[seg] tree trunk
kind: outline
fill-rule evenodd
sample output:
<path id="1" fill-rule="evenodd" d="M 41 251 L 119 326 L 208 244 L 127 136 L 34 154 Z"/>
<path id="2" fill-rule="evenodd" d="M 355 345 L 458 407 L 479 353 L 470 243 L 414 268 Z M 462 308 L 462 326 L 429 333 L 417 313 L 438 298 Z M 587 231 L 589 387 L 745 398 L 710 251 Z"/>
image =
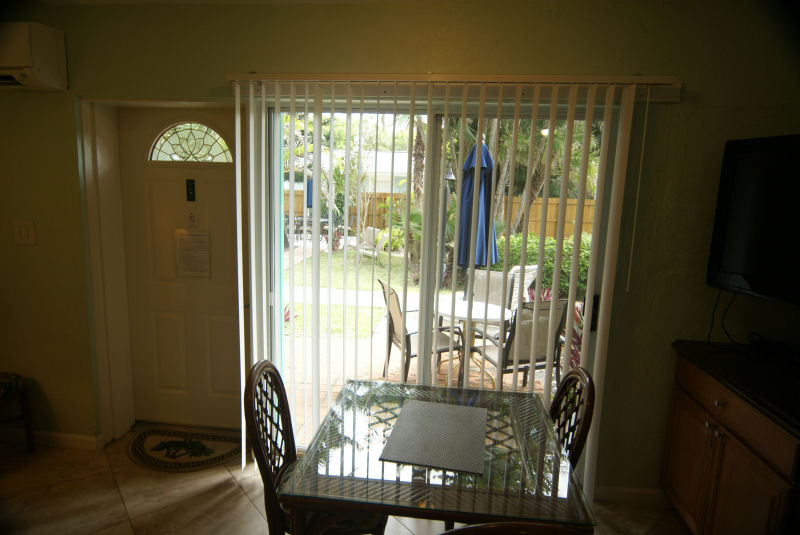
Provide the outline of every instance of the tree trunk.
<path id="1" fill-rule="evenodd" d="M 503 205 L 502 201 L 504 194 L 505 186 L 507 179 L 508 151 L 501 162 L 499 156 L 501 149 L 499 145 L 499 121 L 495 118 L 487 118 L 486 123 L 488 145 L 494 159 L 493 182 L 493 195 L 494 209 L 492 213 L 492 218 L 497 219 L 498 215 L 503 213 Z M 480 157 L 480 153 L 476 156 Z"/>
<path id="2" fill-rule="evenodd" d="M 504 198 L 507 190 L 509 195 L 513 195 L 513 187 L 510 187 L 509 181 L 514 174 L 510 172 L 511 164 L 511 151 L 507 150 L 500 165 L 497 168 L 498 175 L 495 181 L 494 204 L 494 210 L 493 215 L 494 219 L 505 219 L 505 205 Z"/>
<path id="3" fill-rule="evenodd" d="M 420 123 L 419 116 L 415 121 L 415 129 L 416 135 L 414 143 L 413 156 L 413 185 L 414 203 L 417 208 L 421 209 L 422 205 L 423 184 L 424 176 L 424 166 L 425 144 L 424 137 Z"/>
<path id="4" fill-rule="evenodd" d="M 546 143 L 539 143 L 532 168 L 527 171 L 530 173 L 529 178 L 526 182 L 519 207 L 513 221 L 511 233 L 521 233 L 525 214 L 530 212 L 531 206 L 541 190 L 544 180 L 544 171 L 540 169 L 542 162 L 542 157 L 546 149 Z"/>
<path id="5" fill-rule="evenodd" d="M 486 129 L 488 130 L 488 134 L 485 138 L 489 140 L 487 146 L 490 147 L 490 150 L 495 150 L 496 147 L 498 147 L 498 137 L 499 133 L 498 122 L 496 118 L 491 119 L 487 119 L 486 124 Z M 496 160 L 496 154 L 495 157 Z"/>

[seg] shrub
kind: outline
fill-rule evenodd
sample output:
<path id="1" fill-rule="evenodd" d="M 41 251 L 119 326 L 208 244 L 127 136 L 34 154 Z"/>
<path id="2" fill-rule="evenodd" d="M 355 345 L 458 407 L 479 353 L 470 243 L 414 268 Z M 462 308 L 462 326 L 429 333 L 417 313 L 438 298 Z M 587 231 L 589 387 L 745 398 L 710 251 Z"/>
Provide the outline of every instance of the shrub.
<path id="1" fill-rule="evenodd" d="M 405 242 L 405 231 L 403 227 L 393 226 L 392 230 L 392 234 L 389 242 L 390 246 L 389 247 L 391 251 L 403 249 Z M 386 231 L 386 229 L 383 230 Z"/>
<path id="2" fill-rule="evenodd" d="M 588 276 L 591 235 L 584 233 L 581 237 L 577 291 L 576 300 L 584 300 L 586 292 L 586 283 Z M 563 241 L 563 245 L 560 284 L 560 296 L 567 297 L 569 289 L 569 281 L 572 264 L 573 239 L 571 235 Z M 552 281 L 553 265 L 556 247 L 556 241 L 554 237 L 549 237 L 545 239 L 544 252 L 544 265 L 540 267 L 539 271 L 542 275 L 542 287 L 551 287 Z M 509 251 L 508 266 L 520 265 L 522 251 L 522 234 L 514 234 L 509 237 Z M 532 233 L 527 236 L 526 259 L 526 265 L 537 264 L 539 236 Z M 492 266 L 492 270 L 503 270 L 503 257 L 505 250 L 505 236 L 498 236 L 499 262 Z"/>

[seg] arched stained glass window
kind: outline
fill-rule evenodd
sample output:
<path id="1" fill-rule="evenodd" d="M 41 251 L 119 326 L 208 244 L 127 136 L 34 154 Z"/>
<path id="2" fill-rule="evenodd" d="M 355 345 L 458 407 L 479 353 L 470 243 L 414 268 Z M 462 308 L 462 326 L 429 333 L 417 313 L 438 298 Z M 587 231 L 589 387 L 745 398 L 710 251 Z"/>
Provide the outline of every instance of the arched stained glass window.
<path id="1" fill-rule="evenodd" d="M 202 124 L 189 122 L 173 125 L 161 134 L 153 145 L 149 160 L 154 161 L 212 162 L 232 162 L 231 153 L 225 140 L 214 130 Z"/>

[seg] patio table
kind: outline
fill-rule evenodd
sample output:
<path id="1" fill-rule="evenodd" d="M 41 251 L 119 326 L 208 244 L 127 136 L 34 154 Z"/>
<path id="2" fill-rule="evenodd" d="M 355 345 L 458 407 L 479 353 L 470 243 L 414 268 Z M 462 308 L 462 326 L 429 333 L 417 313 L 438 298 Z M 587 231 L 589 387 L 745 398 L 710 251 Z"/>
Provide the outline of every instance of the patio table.
<path id="1" fill-rule="evenodd" d="M 305 512 L 323 512 L 395 515 L 455 522 L 473 523 L 511 520 L 535 522 L 546 526 L 565 525 L 580 532 L 592 533 L 595 520 L 563 449 L 558 445 L 550 419 L 538 394 L 350 380 L 346 383 L 306 451 L 287 471 L 278 486 L 279 501 L 292 515 L 293 534 L 303 534 Z M 482 473 L 462 472 L 380 460 L 380 456 L 405 403 L 410 400 L 486 409 L 486 434 L 482 436 L 484 449 Z"/>
<path id="2" fill-rule="evenodd" d="M 460 295 L 456 295 L 453 301 L 451 294 L 443 294 L 438 296 L 438 314 L 441 319 L 450 323 L 457 321 L 461 323 L 462 332 L 465 333 L 466 339 L 464 343 L 464 348 L 472 348 L 474 344 L 474 330 L 465 328 L 468 316 L 472 321 L 472 326 L 482 329 L 486 326 L 500 326 L 504 322 L 509 322 L 513 314 L 512 310 L 498 305 L 473 299 L 471 303 Z M 473 362 L 480 368 L 482 364 L 473 356 L 472 351 L 468 351 L 469 360 Z M 485 369 L 483 371 L 495 385 L 495 377 Z M 458 385 L 463 383 L 463 370 L 459 370 Z"/>
<path id="3" fill-rule="evenodd" d="M 503 321 L 510 321 L 512 314 L 512 310 L 498 305 L 474 299 L 471 304 L 458 293 L 453 301 L 451 294 L 440 294 L 438 300 L 439 310 L 439 316 L 446 320 L 457 320 L 462 322 L 466 321 L 467 317 L 471 317 L 473 324 L 477 326 L 483 325 L 484 321 L 490 325 L 498 325 Z M 454 305 L 451 311 L 451 306 L 454 300 Z"/>

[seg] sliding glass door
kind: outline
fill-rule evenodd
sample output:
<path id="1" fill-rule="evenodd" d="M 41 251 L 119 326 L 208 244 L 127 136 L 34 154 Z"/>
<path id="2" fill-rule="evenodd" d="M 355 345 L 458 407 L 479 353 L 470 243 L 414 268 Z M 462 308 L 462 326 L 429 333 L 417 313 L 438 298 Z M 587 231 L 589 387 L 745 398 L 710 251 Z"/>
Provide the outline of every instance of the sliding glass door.
<path id="1" fill-rule="evenodd" d="M 248 194 L 248 227 L 240 239 L 250 258 L 240 276 L 249 283 L 249 351 L 242 368 L 263 357 L 279 362 L 289 393 L 298 445 L 306 444 L 346 379 L 362 378 L 468 387 L 538 391 L 549 401 L 555 379 L 570 367 L 593 362 L 589 329 L 602 263 L 600 238 L 605 239 L 611 182 L 625 165 L 619 163 L 620 106 L 632 104 L 631 87 L 597 84 L 273 80 L 234 82 L 242 106 L 242 130 L 248 134 L 247 161 L 238 175 Z"/>

